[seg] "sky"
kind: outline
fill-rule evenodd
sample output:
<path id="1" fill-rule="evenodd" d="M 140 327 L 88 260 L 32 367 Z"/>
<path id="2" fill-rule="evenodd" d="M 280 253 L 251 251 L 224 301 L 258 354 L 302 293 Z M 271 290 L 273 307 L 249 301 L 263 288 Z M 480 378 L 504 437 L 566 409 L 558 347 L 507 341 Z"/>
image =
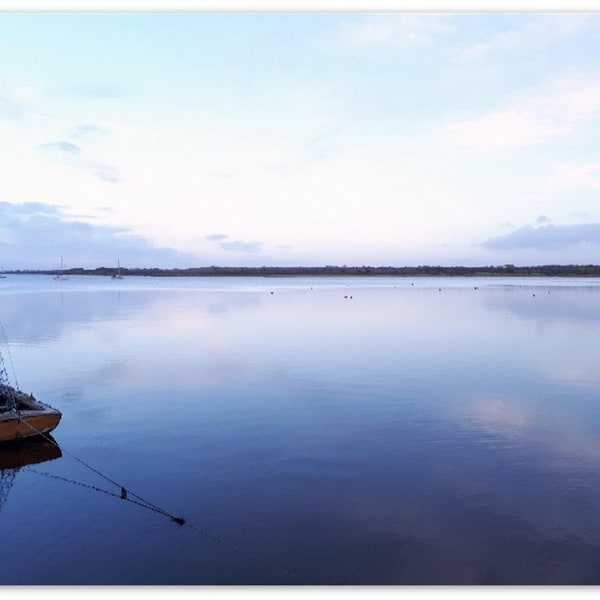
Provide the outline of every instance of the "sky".
<path id="1" fill-rule="evenodd" d="M 66 268 L 109 266 L 182 268 L 204 266 L 431 265 L 600 264 L 600 14 L 581 12 L 189 12 L 17 12 L 5 9 L 0 14 L 0 270 L 58 268 L 63 255 Z"/>

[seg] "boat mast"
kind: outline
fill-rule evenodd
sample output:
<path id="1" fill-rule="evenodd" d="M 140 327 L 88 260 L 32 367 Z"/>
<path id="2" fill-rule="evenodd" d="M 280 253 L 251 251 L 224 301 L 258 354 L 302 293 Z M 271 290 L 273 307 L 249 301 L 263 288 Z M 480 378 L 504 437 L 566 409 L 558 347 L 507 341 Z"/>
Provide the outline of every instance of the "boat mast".
<path id="1" fill-rule="evenodd" d="M 10 384 L 8 374 L 3 356 L 0 350 L 0 405 L 5 401 L 9 410 L 12 410 L 16 408 L 16 400 L 15 389 Z"/>
<path id="2" fill-rule="evenodd" d="M 15 380 L 15 387 L 11 386 L 9 377 L 2 351 L 0 349 L 0 404 L 5 404 L 9 410 L 13 410 L 17 408 L 16 391 L 19 388 L 13 364 L 13 372 Z M 8 341 L 4 329 L 2 322 L 0 320 L 0 332 L 6 347 L 7 353 L 12 365 L 12 359 L 8 345 Z"/>

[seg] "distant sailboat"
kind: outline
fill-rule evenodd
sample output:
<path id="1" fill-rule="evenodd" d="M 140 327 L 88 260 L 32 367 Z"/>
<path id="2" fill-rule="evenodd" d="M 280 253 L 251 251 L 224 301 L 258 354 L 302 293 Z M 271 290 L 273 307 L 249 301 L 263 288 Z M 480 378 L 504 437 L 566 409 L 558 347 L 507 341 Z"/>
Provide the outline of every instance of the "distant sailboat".
<path id="1" fill-rule="evenodd" d="M 68 280 L 69 276 L 64 275 L 64 263 L 62 255 L 61 257 L 61 262 L 60 273 L 54 276 L 53 280 Z"/>
<path id="2" fill-rule="evenodd" d="M 118 269 L 117 273 L 112 275 L 112 278 L 115 279 L 123 279 L 123 277 L 121 273 L 120 261 L 118 259 Z"/>

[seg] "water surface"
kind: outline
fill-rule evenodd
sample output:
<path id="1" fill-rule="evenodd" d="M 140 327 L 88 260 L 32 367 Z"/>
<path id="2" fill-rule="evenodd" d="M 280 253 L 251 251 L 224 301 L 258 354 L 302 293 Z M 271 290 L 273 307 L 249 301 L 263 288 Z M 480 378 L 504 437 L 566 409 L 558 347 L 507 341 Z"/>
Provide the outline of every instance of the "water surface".
<path id="1" fill-rule="evenodd" d="M 8 276 L 0 285 L 0 316 L 9 344 L 1 349 L 21 388 L 61 410 L 64 417 L 54 436 L 63 456 L 1 472 L 5 493 L 0 492 L 0 584 L 600 584 L 600 370 L 600 279 L 506 278 L 129 278 L 73 277 L 61 283 L 46 276 Z M 183 527 L 162 515 L 80 484 L 119 494 L 120 490 L 84 466 L 79 459 L 169 513 L 187 519 Z"/>

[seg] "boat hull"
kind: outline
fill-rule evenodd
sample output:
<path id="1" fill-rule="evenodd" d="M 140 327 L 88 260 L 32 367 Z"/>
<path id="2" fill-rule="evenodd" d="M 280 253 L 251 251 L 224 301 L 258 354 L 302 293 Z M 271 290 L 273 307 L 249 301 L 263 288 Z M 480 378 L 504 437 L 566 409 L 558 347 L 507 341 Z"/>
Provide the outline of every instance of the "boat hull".
<path id="1" fill-rule="evenodd" d="M 62 415 L 59 411 L 21 392 L 17 392 L 17 410 L 6 410 L 0 412 L 0 443 L 3 442 L 33 437 L 50 432 L 58 426 Z"/>

